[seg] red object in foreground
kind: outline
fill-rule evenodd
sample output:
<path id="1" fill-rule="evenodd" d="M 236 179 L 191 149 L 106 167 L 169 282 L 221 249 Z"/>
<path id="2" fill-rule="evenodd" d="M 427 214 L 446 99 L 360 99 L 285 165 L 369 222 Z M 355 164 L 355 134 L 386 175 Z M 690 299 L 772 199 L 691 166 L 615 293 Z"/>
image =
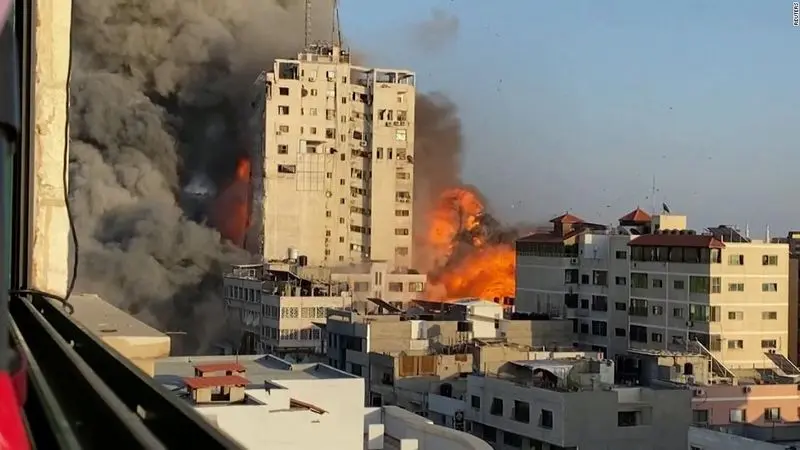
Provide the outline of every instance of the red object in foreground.
<path id="1" fill-rule="evenodd" d="M 0 450 L 30 450 L 30 445 L 28 441 L 27 434 L 21 416 L 21 405 L 24 397 L 22 392 L 17 392 L 18 385 L 17 382 L 20 374 L 24 374 L 24 370 L 20 370 L 13 376 L 6 372 L 0 373 Z"/>

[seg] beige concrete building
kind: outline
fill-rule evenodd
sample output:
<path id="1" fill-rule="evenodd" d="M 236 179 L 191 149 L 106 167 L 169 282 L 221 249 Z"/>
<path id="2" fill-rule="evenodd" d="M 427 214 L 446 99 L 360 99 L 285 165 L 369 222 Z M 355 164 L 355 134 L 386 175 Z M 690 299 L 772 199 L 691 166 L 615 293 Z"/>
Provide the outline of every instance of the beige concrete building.
<path id="1" fill-rule="evenodd" d="M 325 333 L 327 344 L 328 363 L 334 367 L 359 375 L 368 377 L 369 352 L 395 355 L 402 353 L 419 354 L 435 353 L 455 345 L 467 344 L 476 339 L 495 340 L 542 348 L 554 348 L 574 340 L 571 321 L 546 318 L 503 318 L 503 306 L 483 301 L 465 300 L 445 304 L 445 311 L 433 311 L 420 307 L 390 314 L 363 314 L 350 310 L 329 310 Z M 440 303 L 432 303 L 431 308 Z"/>
<path id="2" fill-rule="evenodd" d="M 170 356 L 171 342 L 170 336 L 147 325 L 125 312 L 107 302 L 95 294 L 73 294 L 70 298 L 70 304 L 74 307 L 73 318 L 101 340 L 150 376 L 154 375 L 154 360 Z"/>
<path id="3" fill-rule="evenodd" d="M 722 226 L 710 228 L 702 235 L 686 229 L 686 216 L 664 215 L 652 217 L 638 209 L 620 219 L 619 227 L 608 227 L 587 223 L 572 215 L 565 215 L 553 220 L 553 229 L 524 237 L 517 242 L 517 307 L 518 311 L 559 310 L 574 321 L 580 343 L 613 355 L 624 353 L 629 347 L 659 349 L 684 348 L 691 339 L 698 341 L 729 367 L 773 367 L 784 364 L 789 344 L 788 323 L 789 284 L 788 276 L 789 254 L 787 245 L 763 242 L 740 235 L 734 228 Z"/>
<path id="4" fill-rule="evenodd" d="M 246 246 L 269 261 L 285 259 L 287 254 L 296 254 L 313 266 L 334 266 L 371 260 L 387 261 L 392 269 L 411 267 L 412 248 L 415 75 L 409 71 L 358 67 L 351 64 L 349 52 L 338 47 L 314 46 L 293 60 L 277 59 L 271 71 L 260 76 L 253 88 L 253 123 L 261 131 L 254 143 L 252 179 L 255 192 L 251 223 L 256 224 L 248 234 Z"/>

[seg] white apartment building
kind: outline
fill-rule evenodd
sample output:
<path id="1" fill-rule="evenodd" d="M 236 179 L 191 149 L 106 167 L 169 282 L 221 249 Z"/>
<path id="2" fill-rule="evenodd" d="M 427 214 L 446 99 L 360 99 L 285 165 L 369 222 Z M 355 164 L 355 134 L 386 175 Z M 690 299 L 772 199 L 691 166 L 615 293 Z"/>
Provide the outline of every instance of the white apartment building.
<path id="1" fill-rule="evenodd" d="M 517 243 L 517 310 L 524 312 L 561 307 L 565 316 L 573 319 L 580 344 L 614 355 L 625 353 L 628 348 L 685 349 L 690 341 L 698 341 L 729 368 L 771 368 L 782 364 L 788 349 L 788 276 L 789 250 L 787 244 L 775 244 L 749 239 L 730 227 L 715 227 L 700 235 L 686 229 L 686 217 L 671 215 L 653 216 L 638 209 L 620 219 L 618 228 L 588 223 L 569 213 L 552 220 L 553 229 L 521 238 Z"/>
<path id="2" fill-rule="evenodd" d="M 415 73 L 403 70 L 366 68 L 351 65 L 349 52 L 335 46 L 313 46 L 293 60 L 277 59 L 271 71 L 260 75 L 253 88 L 253 123 L 256 128 L 252 172 L 253 197 L 251 216 L 252 229 L 248 233 L 246 247 L 268 261 L 285 259 L 287 253 L 298 252 L 312 266 L 333 266 L 370 260 L 388 261 L 392 268 L 410 268 L 412 259 L 413 186 L 415 87 Z"/>
<path id="3" fill-rule="evenodd" d="M 363 401 L 364 379 L 321 364 L 294 364 L 270 355 L 244 356 L 202 356 L 165 358 L 157 361 L 155 379 L 185 399 L 203 416 L 237 441 L 244 449 L 313 450 L 327 448 L 341 450 L 443 449 L 450 450 L 492 450 L 487 443 L 466 433 L 435 425 L 423 418 L 396 407 L 365 407 Z"/>

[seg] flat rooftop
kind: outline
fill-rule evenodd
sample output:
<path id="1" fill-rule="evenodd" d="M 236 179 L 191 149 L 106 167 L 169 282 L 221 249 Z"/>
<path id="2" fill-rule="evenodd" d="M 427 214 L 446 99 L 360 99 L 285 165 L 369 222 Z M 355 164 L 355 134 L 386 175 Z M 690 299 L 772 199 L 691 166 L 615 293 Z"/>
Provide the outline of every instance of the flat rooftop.
<path id="1" fill-rule="evenodd" d="M 91 332 L 101 338 L 114 336 L 127 337 L 167 337 L 165 334 L 133 317 L 124 311 L 114 306 L 95 294 L 72 294 L 69 300 L 74 309 L 72 317 Z"/>
<path id="2" fill-rule="evenodd" d="M 264 381 L 296 380 L 333 379 L 358 378 L 356 376 L 321 363 L 293 364 L 272 355 L 214 355 L 212 356 L 187 356 L 162 358 L 155 361 L 155 380 L 171 387 L 184 387 L 183 378 L 190 378 L 195 376 L 195 366 L 214 363 L 237 363 L 244 367 L 245 371 L 243 377 L 248 379 L 251 385 L 263 386 Z"/>

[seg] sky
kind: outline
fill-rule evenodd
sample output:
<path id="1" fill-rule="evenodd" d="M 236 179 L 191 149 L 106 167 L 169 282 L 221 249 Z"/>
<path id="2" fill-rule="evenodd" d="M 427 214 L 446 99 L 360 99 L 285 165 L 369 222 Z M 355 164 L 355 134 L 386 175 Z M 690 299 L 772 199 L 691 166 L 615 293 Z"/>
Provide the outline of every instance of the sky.
<path id="1" fill-rule="evenodd" d="M 791 199 L 799 181 L 800 152 L 795 151 L 800 133 L 800 27 L 794 27 L 791 1 L 674 1 L 508 0 L 493 2 L 473 0 L 405 0 L 398 2 L 367 0 L 340 0 L 340 21 L 351 48 L 366 54 L 370 64 L 416 70 L 418 90 L 444 92 L 459 106 L 465 137 L 463 180 L 482 189 L 496 215 L 508 221 L 544 221 L 567 210 L 587 220 L 609 223 L 638 205 L 647 211 L 666 202 L 673 213 L 688 215 L 690 226 L 698 229 L 718 224 L 749 225 L 752 235 L 763 234 L 768 224 L 773 236 L 800 226 L 800 213 Z M 655 203 L 652 194 L 655 177 Z"/>

